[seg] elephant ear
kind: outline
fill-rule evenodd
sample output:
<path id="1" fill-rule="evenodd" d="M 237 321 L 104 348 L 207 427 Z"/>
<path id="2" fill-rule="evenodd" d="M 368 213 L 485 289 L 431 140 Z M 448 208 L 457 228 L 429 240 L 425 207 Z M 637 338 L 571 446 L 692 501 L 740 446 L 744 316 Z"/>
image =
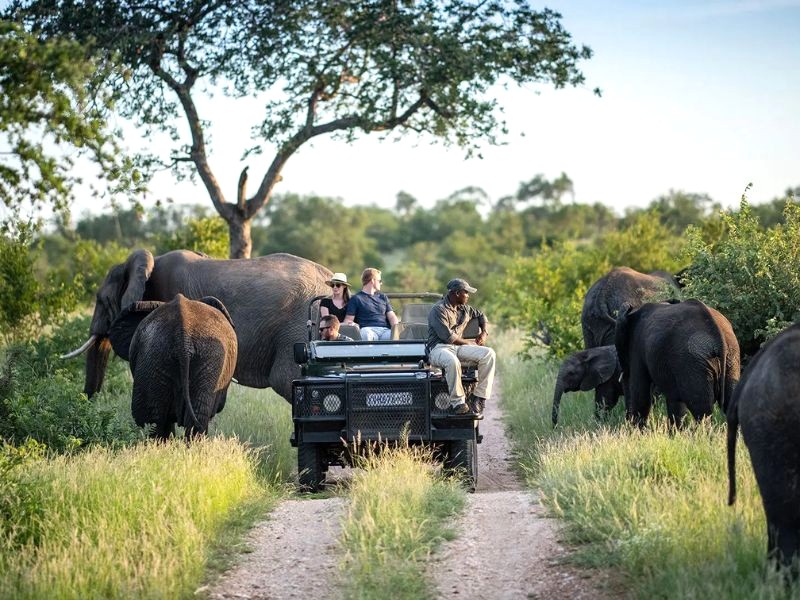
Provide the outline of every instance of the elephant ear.
<path id="1" fill-rule="evenodd" d="M 224 305 L 218 298 L 211 296 L 207 296 L 200 299 L 199 301 L 207 304 L 215 308 L 221 312 L 226 318 L 233 328 L 235 329 L 235 326 L 231 317 L 227 309 Z"/>
<path id="2" fill-rule="evenodd" d="M 133 303 L 124 309 L 112 324 L 109 333 L 109 339 L 113 349 L 117 355 L 127 361 L 130 359 L 130 344 L 135 332 L 142 320 L 154 310 L 165 303 L 158 301 L 140 301 Z"/>
<path id="3" fill-rule="evenodd" d="M 613 345 L 610 345 L 597 348 L 591 350 L 586 362 L 586 371 L 580 387 L 581 391 L 588 391 L 611 379 L 618 366 L 618 361 L 616 349 Z"/>
<path id="4" fill-rule="evenodd" d="M 120 308 L 124 309 L 133 303 L 139 301 L 143 298 L 147 280 L 150 278 L 154 267 L 154 259 L 151 253 L 146 250 L 141 249 L 135 251 L 130 255 L 125 264 L 126 280 L 125 282 L 126 288 L 120 302 Z"/>

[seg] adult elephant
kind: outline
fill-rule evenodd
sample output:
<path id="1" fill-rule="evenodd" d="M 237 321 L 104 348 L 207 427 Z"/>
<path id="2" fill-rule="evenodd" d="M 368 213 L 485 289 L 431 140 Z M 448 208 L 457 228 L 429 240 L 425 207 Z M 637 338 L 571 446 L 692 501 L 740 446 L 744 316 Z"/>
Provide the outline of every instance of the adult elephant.
<path id="1" fill-rule="evenodd" d="M 223 304 L 215 297 L 205 297 L 198 301 L 188 299 L 179 293 L 171 302 L 137 301 L 125 308 L 110 326 L 109 337 L 114 351 L 123 358 L 129 360 L 133 381 L 131 411 L 137 425 L 154 424 L 153 438 L 165 439 L 174 434 L 176 423 L 185 428 L 187 439 L 206 433 L 211 418 L 223 409 L 237 360 L 237 340 L 232 319 Z"/>
<path id="2" fill-rule="evenodd" d="M 191 300 L 213 295 L 226 306 L 236 326 L 238 345 L 238 356 L 234 377 L 242 385 L 258 388 L 271 387 L 287 400 L 291 400 L 291 380 L 299 375 L 299 368 L 293 361 L 293 343 L 305 340 L 308 302 L 314 296 L 327 294 L 329 289 L 325 282 L 332 275 L 329 270 L 311 261 L 288 254 L 276 254 L 249 259 L 216 260 L 195 252 L 175 251 L 156 257 L 146 250 L 135 250 L 124 263 L 112 266 L 98 291 L 89 340 L 82 346 L 64 357 L 73 357 L 87 350 L 85 392 L 89 397 L 101 389 L 111 347 L 108 336 L 111 324 L 124 308 L 139 300 L 169 301 L 180 292 Z"/>
<path id="3" fill-rule="evenodd" d="M 615 345 L 608 345 L 582 350 L 571 354 L 562 362 L 557 377 L 554 392 L 552 410 L 552 420 L 553 426 L 557 426 L 561 398 L 564 392 L 585 391 L 595 388 L 595 416 L 600 417 L 606 415 L 617 403 L 619 398 L 623 393 L 622 385 L 619 381 L 620 370 Z"/>
<path id="4" fill-rule="evenodd" d="M 664 271 L 655 271 L 648 274 L 642 273 L 628 267 L 617 267 L 602 277 L 591 286 L 585 295 L 581 317 L 581 323 L 585 349 L 613 344 L 617 313 L 624 304 L 636 309 L 646 303 L 680 296 L 679 284 L 675 277 Z"/>
<path id="5" fill-rule="evenodd" d="M 641 427 L 645 424 L 652 405 L 652 388 L 653 384 L 665 397 L 670 425 L 681 425 L 687 409 L 696 420 L 711 414 L 714 402 L 719 402 L 724 409 L 726 400 L 731 398 L 740 374 L 739 345 L 730 323 L 721 313 L 697 300 L 688 300 L 684 302 L 666 302 L 645 304 L 636 310 L 625 306 L 616 320 L 615 341 L 620 364 L 628 416 Z"/>
<path id="6" fill-rule="evenodd" d="M 791 567 L 793 576 L 797 576 L 797 559 L 800 555 L 800 439 L 797 434 L 800 422 L 800 325 L 795 324 L 782 332 L 757 353 L 746 368 L 727 409 L 727 449 L 729 480 L 729 504 L 733 504 L 736 496 L 736 472 L 735 461 L 737 434 L 740 424 L 763 503 L 767 524 L 767 549 L 769 557 L 785 567 Z"/>

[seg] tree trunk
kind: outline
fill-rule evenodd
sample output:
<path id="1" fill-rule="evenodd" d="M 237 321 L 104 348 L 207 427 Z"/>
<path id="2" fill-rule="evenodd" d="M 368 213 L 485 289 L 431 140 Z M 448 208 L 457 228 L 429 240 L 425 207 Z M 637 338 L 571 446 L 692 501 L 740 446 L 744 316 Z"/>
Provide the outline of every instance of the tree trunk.
<path id="1" fill-rule="evenodd" d="M 251 228 L 251 224 L 252 218 L 245 218 L 237 211 L 232 211 L 232 213 L 225 218 L 229 226 L 229 258 L 250 258 L 252 249 Z"/>

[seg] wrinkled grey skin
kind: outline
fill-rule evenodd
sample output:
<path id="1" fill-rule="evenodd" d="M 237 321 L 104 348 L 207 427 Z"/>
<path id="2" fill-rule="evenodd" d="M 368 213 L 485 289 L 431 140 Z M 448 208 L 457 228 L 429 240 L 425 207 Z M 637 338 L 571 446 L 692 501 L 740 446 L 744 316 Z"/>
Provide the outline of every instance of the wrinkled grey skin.
<path id="1" fill-rule="evenodd" d="M 616 322 L 615 343 L 622 372 L 624 393 L 629 418 L 641 427 L 646 423 L 652 404 L 652 385 L 665 395 L 670 426 L 680 426 L 688 410 L 696 420 L 711 415 L 715 401 L 724 408 L 726 400 L 731 398 L 740 374 L 739 346 L 730 323 L 722 314 L 697 300 L 679 302 L 646 304 L 635 310 L 624 306 Z"/>
<path id="2" fill-rule="evenodd" d="M 237 340 L 231 317 L 218 299 L 209 296 L 195 302 L 179 294 L 171 302 L 145 301 L 135 302 L 123 311 L 110 327 L 109 338 L 116 353 L 129 360 L 133 383 L 131 411 L 137 425 L 155 424 L 153 437 L 165 439 L 174 434 L 176 423 L 185 428 L 187 438 L 206 433 L 211 418 L 223 409 L 237 359 Z"/>
<path id="3" fill-rule="evenodd" d="M 561 396 L 566 392 L 596 390 L 595 416 L 599 418 L 605 416 L 617 403 L 619 398 L 623 393 L 622 385 L 619 381 L 620 370 L 615 345 L 608 345 L 575 352 L 567 357 L 562 363 L 557 376 L 554 392 L 552 411 L 552 420 L 553 426 L 557 425 Z"/>
<path id="4" fill-rule="evenodd" d="M 735 456 L 738 427 L 741 426 L 744 441 L 747 446 L 766 515 L 768 537 L 767 542 L 768 556 L 782 566 L 792 568 L 789 572 L 794 578 L 798 576 L 796 559 L 800 556 L 800 430 L 800 327 L 796 323 L 782 332 L 762 349 L 748 364 L 727 408 L 727 445 L 729 480 L 729 504 L 734 504 L 736 493 L 736 477 Z"/>
<path id="5" fill-rule="evenodd" d="M 617 267 L 602 277 L 590 287 L 585 296 L 582 310 L 581 321 L 585 349 L 613 344 L 616 318 L 621 307 L 626 304 L 635 309 L 648 302 L 680 297 L 680 289 L 676 280 L 671 274 L 663 271 L 655 271 L 650 274 L 644 274 L 627 267 Z"/>
<path id="6" fill-rule="evenodd" d="M 238 358 L 234 377 L 242 385 L 258 388 L 270 387 L 290 402 L 291 380 L 299 375 L 299 368 L 293 361 L 293 343 L 307 340 L 306 326 L 308 302 L 313 296 L 329 294 L 330 289 L 325 283 L 332 273 L 318 264 L 289 254 L 277 254 L 249 259 L 216 260 L 190 251 L 173 251 L 155 258 L 145 250 L 137 250 L 130 255 L 125 263 L 112 267 L 98 291 L 90 332 L 95 337 L 87 353 L 85 393 L 90 396 L 100 390 L 111 348 L 108 339 L 108 332 L 112 322 L 125 306 L 139 300 L 155 300 L 168 301 L 180 293 L 191 299 L 213 296 L 219 299 L 227 308 L 236 326 L 238 345 Z"/>

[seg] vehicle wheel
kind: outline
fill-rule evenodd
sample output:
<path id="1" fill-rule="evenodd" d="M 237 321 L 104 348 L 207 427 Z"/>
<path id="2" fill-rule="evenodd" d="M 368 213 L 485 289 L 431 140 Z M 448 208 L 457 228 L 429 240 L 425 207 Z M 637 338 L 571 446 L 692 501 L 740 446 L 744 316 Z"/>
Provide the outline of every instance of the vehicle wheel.
<path id="1" fill-rule="evenodd" d="M 455 440 L 450 442 L 448 451 L 445 457 L 444 466 L 446 472 L 458 476 L 470 492 L 474 492 L 477 484 L 478 474 L 477 445 L 474 430 L 472 439 L 466 440 Z"/>
<path id="2" fill-rule="evenodd" d="M 311 492 L 315 492 L 320 490 L 325 479 L 325 466 L 322 459 L 322 453 L 319 445 L 300 443 L 298 446 L 298 474 L 299 486 L 302 491 Z"/>

